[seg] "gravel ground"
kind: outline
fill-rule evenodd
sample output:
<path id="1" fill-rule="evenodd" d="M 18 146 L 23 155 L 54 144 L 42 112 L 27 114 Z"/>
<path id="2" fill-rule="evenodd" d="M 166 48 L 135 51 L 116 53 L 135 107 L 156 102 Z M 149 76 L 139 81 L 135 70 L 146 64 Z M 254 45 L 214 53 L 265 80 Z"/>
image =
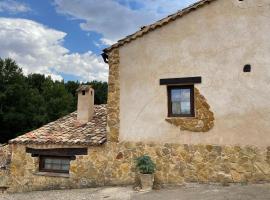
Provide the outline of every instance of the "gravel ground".
<path id="1" fill-rule="evenodd" d="M 94 188 L 88 189 L 66 190 L 44 191 L 40 191 L 27 193 L 9 194 L 0 194 L 0 200 L 99 200 L 103 199 L 110 200 L 144 200 L 142 199 L 151 200 L 158 200 L 156 199 L 167 200 L 173 199 L 182 200 L 194 200 L 192 199 L 201 200 L 270 200 L 270 184 L 246 185 L 245 186 L 239 185 L 233 185 L 226 187 L 215 185 L 206 185 L 190 184 L 185 186 L 179 187 L 169 187 L 160 190 L 156 190 L 146 193 L 133 191 L 132 187 L 112 187 Z"/>

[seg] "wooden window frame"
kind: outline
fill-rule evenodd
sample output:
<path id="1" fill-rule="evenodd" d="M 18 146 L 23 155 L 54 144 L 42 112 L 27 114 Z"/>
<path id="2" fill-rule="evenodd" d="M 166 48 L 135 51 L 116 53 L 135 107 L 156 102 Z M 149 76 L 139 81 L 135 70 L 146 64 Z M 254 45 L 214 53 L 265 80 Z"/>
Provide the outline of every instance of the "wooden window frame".
<path id="1" fill-rule="evenodd" d="M 69 163 L 72 159 L 72 157 L 68 156 L 51 156 L 41 155 L 43 156 L 39 156 L 39 171 L 42 172 L 47 172 L 58 173 L 62 173 L 69 174 L 69 170 L 59 170 L 49 169 L 45 169 L 45 159 L 47 158 L 58 159 L 62 159 L 69 160 Z"/>
<path id="2" fill-rule="evenodd" d="M 192 77 L 176 78 L 172 78 L 160 79 L 160 85 L 186 85 L 197 84 L 202 82 L 202 77 L 198 76 L 199 77 Z"/>
<path id="3" fill-rule="evenodd" d="M 194 95 L 194 85 L 169 85 L 167 86 L 168 104 L 168 117 L 195 117 L 195 110 L 194 106 L 195 102 Z M 173 114 L 172 112 L 172 108 L 171 93 L 172 89 L 190 89 L 190 103 L 191 109 L 190 107 L 191 113 L 189 114 Z"/>
<path id="4" fill-rule="evenodd" d="M 31 153 L 32 157 L 45 156 L 51 156 L 68 157 L 72 157 L 72 159 L 75 159 L 75 156 L 78 155 L 87 155 L 88 153 L 88 152 L 87 148 L 62 148 L 44 149 L 38 149 L 30 148 L 26 147 L 26 153 Z"/>

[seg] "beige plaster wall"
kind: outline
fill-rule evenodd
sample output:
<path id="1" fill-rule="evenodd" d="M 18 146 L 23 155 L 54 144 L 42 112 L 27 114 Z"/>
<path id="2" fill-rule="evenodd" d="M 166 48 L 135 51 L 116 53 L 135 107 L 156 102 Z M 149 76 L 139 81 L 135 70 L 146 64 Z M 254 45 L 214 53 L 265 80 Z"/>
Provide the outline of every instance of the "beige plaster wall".
<path id="1" fill-rule="evenodd" d="M 94 111 L 94 90 L 91 88 L 90 87 L 88 91 L 85 91 L 85 95 L 82 95 L 82 91 L 81 90 L 78 94 L 77 111 L 77 120 L 78 120 L 82 123 L 86 123 L 92 119 Z"/>
<path id="2" fill-rule="evenodd" d="M 120 54 L 120 141 L 145 141 L 192 144 L 204 143 L 204 144 L 231 144 L 266 146 L 270 144 L 270 62 L 270 0 L 246 0 L 241 2 L 237 0 L 217 0 L 173 22 L 119 48 Z M 167 114 L 167 87 L 159 85 L 159 79 L 164 78 L 190 77 L 191 76 L 202 76 L 202 84 L 195 85 L 207 100 L 215 116 L 215 127 L 206 133 L 195 133 L 184 131 L 165 121 Z M 244 64 L 252 64 L 252 73 L 243 73 Z"/>

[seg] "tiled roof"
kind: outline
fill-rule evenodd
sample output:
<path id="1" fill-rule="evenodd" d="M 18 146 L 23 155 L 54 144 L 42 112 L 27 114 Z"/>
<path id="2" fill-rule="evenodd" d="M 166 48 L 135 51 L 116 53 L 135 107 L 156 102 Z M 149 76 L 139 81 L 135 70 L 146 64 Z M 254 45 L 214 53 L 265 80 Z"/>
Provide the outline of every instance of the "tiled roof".
<path id="1" fill-rule="evenodd" d="M 106 140 L 107 113 L 106 105 L 94 105 L 94 115 L 91 121 L 87 123 L 83 124 L 77 121 L 77 114 L 78 113 L 74 112 L 66 116 L 48 124 L 43 126 L 40 128 L 32 131 L 16 138 L 10 141 L 10 143 L 23 144 L 54 144 L 77 145 L 86 145 L 95 146 L 103 144 Z"/>
<path id="2" fill-rule="evenodd" d="M 138 38 L 141 37 L 147 33 L 163 26 L 177 19 L 178 18 L 183 16 L 198 8 L 217 0 L 201 0 L 197 2 L 182 10 L 179 10 L 179 11 L 160 20 L 150 25 L 142 27 L 141 30 L 138 31 L 120 40 L 115 44 L 103 50 L 105 53 L 110 51 L 115 48 L 117 48 Z"/>

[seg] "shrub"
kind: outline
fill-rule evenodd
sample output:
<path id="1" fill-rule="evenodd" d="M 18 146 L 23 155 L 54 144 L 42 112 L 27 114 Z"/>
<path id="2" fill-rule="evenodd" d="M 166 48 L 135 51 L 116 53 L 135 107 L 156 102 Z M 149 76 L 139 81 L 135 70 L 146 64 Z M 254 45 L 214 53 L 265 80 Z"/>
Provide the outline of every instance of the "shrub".
<path id="1" fill-rule="evenodd" d="M 156 171 L 155 170 L 156 167 L 154 163 L 149 156 L 145 155 L 141 156 L 136 159 L 136 168 L 141 172 L 139 173 L 146 174 L 152 174 Z"/>

